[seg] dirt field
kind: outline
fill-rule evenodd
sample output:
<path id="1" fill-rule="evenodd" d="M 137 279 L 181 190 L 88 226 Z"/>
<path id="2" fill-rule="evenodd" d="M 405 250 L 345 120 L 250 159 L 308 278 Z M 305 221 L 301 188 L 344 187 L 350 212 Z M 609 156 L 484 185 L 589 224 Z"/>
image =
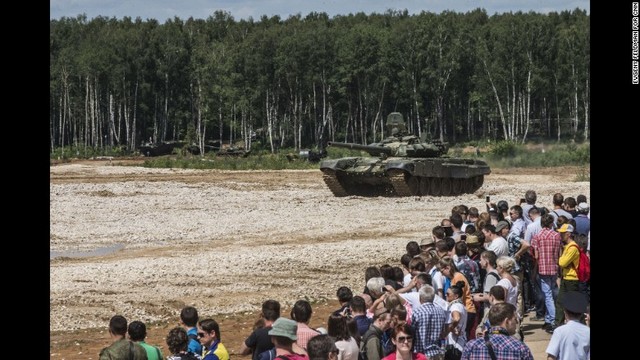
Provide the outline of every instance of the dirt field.
<path id="1" fill-rule="evenodd" d="M 179 311 L 185 305 L 196 305 L 202 318 L 213 317 L 220 323 L 223 341 L 234 358 L 250 359 L 236 354 L 241 343 L 251 331 L 260 303 L 272 297 L 283 304 L 282 314 L 288 316 L 291 305 L 300 298 L 307 298 L 314 306 L 311 326 L 326 326 L 327 315 L 338 307 L 335 297 L 336 288 L 345 285 L 358 292 L 364 288 L 364 268 L 385 263 L 397 265 L 408 241 L 420 241 L 457 203 L 484 209 L 484 196 L 489 195 L 496 201 L 504 198 L 511 204 L 529 189 L 537 190 L 539 204 L 550 208 L 552 193 L 561 192 L 567 196 L 590 195 L 589 182 L 573 182 L 578 170 L 570 168 L 514 169 L 493 170 L 478 193 L 453 197 L 367 198 L 354 197 L 335 198 L 325 186 L 319 171 L 239 171 L 152 169 L 123 165 L 122 160 L 76 162 L 50 166 L 50 253 L 59 255 L 50 261 L 50 359 L 96 359 L 100 349 L 110 343 L 107 327 L 111 315 L 122 314 L 129 320 L 141 320 L 147 323 L 149 335 L 146 342 L 159 346 L 168 355 L 164 338 L 170 329 L 177 324 Z M 536 359 L 543 359 L 549 335 L 539 330 L 537 325 L 526 334 Z M 98 248 L 100 256 L 77 256 L 77 251 L 90 253 Z"/>

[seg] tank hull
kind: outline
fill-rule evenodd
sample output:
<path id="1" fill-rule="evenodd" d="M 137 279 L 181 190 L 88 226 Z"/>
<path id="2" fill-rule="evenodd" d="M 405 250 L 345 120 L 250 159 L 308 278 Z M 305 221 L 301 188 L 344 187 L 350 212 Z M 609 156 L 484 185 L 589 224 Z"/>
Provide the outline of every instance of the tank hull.
<path id="1" fill-rule="evenodd" d="M 428 158 L 389 157 L 384 159 L 375 157 L 346 157 L 338 159 L 326 160 L 321 162 L 320 169 L 323 173 L 323 180 L 335 196 L 450 196 L 474 192 L 482 186 L 484 180 L 484 176 L 490 174 L 490 169 L 486 162 L 474 159 L 441 157 Z"/>

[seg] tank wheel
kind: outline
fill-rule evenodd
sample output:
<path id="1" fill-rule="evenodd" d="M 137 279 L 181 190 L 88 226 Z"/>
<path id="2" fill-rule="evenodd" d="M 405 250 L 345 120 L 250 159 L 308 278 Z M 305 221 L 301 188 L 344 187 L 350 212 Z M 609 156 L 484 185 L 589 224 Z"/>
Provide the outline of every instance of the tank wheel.
<path id="1" fill-rule="evenodd" d="M 463 187 L 464 193 L 469 193 L 469 194 L 474 192 L 474 178 L 465 178 L 467 179 L 463 179 Z"/>
<path id="2" fill-rule="evenodd" d="M 459 195 L 463 193 L 463 189 L 465 184 L 464 179 L 456 178 L 452 179 L 451 178 L 452 184 L 452 195 Z"/>
<path id="3" fill-rule="evenodd" d="M 430 178 L 426 177 L 421 177 L 420 180 L 420 190 L 421 196 L 425 196 L 430 195 L 430 187 L 431 181 L 430 183 Z"/>
<path id="4" fill-rule="evenodd" d="M 434 196 L 441 196 L 441 192 L 442 188 L 441 183 L 442 185 L 442 178 L 434 177 L 430 179 L 430 187 L 431 189 L 430 194 Z"/>
<path id="5" fill-rule="evenodd" d="M 420 177 L 407 174 L 405 176 L 407 186 L 409 187 L 410 191 L 413 196 L 419 196 L 421 195 L 420 190 Z"/>
<path id="6" fill-rule="evenodd" d="M 474 187 L 474 191 L 478 190 L 483 184 L 484 179 L 484 175 L 480 175 L 473 178 L 474 179 L 473 183 Z"/>
<path id="7" fill-rule="evenodd" d="M 441 185 L 441 195 L 444 196 L 451 196 L 452 194 L 452 184 L 453 182 L 451 178 L 442 178 Z"/>

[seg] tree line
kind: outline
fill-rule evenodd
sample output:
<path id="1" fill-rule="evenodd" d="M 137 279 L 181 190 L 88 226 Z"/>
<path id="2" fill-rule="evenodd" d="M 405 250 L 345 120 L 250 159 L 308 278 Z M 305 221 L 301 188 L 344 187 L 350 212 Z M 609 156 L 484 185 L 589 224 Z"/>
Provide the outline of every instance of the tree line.
<path id="1" fill-rule="evenodd" d="M 101 149 L 118 147 L 131 152 L 143 143 L 177 140 L 195 144 L 203 150 L 208 140 L 221 140 L 228 144 L 242 141 L 248 150 L 253 144 L 274 151 L 281 147 L 305 148 L 322 147 L 328 141 L 368 144 L 388 136 L 383 122 L 391 111 L 403 113 L 409 132 L 455 143 L 485 139 L 524 142 L 527 138 L 589 140 L 590 59 L 589 16 L 581 9 L 556 13 L 517 12 L 488 15 L 483 8 L 465 13 L 452 12 L 408 14 L 406 10 L 330 17 L 325 13 L 291 16 L 284 21 L 278 16 L 236 21 L 228 12 L 216 11 L 206 19 L 168 19 L 162 24 L 154 19 L 97 17 L 90 20 L 84 15 L 50 20 L 50 149 L 69 147 Z"/>

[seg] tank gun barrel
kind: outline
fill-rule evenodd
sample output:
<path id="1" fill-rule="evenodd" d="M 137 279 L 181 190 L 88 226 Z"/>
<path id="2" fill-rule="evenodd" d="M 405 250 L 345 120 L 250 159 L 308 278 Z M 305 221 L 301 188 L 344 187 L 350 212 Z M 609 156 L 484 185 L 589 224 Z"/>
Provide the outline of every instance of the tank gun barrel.
<path id="1" fill-rule="evenodd" d="M 368 152 L 372 156 L 378 155 L 382 153 L 389 155 L 393 154 L 393 149 L 388 147 L 379 146 L 373 145 L 364 145 L 352 143 L 347 143 L 327 142 L 327 146 L 334 146 L 340 148 L 346 148 L 356 150 L 360 150 Z"/>

